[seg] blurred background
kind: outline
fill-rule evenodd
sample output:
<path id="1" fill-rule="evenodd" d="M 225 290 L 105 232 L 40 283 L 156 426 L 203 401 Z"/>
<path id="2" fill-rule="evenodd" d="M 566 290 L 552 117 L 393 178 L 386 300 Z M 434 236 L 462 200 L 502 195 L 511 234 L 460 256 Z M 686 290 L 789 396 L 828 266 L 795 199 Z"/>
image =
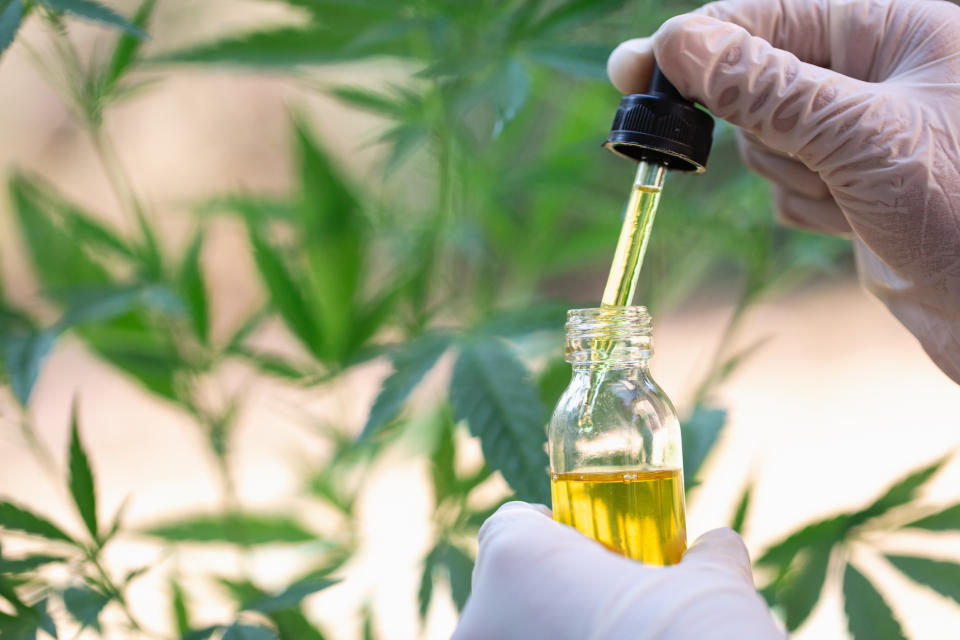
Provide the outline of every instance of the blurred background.
<path id="1" fill-rule="evenodd" d="M 3 637 L 448 638 L 468 593 L 478 524 L 505 499 L 548 501 L 543 425 L 570 375 L 562 356 L 564 309 L 597 304 L 615 244 L 634 166 L 600 149 L 620 96 L 604 78 L 605 56 L 622 39 L 644 34 L 698 2 L 537 0 L 507 2 L 279 0 L 105 2 L 2 0 L 0 9 L 0 162 L 7 193 L 0 203 L 2 269 L 0 439 L 0 633 Z M 655 325 L 654 375 L 678 406 L 683 424 L 689 536 L 730 524 L 742 532 L 756 562 L 758 585 L 794 638 L 949 638 L 960 625 L 959 389 L 928 360 L 915 340 L 856 281 L 848 241 L 778 227 L 765 184 L 741 168 L 731 129 L 719 121 L 707 174 L 668 176 L 636 302 L 650 307 Z"/>

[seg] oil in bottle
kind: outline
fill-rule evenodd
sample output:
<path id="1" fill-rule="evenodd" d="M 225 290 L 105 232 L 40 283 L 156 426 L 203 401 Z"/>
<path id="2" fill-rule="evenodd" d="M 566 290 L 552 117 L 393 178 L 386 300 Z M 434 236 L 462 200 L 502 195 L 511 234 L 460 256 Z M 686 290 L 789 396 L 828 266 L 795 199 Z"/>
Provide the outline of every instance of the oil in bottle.
<path id="1" fill-rule="evenodd" d="M 642 562 L 657 565 L 677 564 L 686 549 L 685 513 L 682 475 L 679 470 L 633 470 L 612 472 L 564 473 L 552 475 L 552 498 L 554 518 L 577 529 L 613 551 Z"/>

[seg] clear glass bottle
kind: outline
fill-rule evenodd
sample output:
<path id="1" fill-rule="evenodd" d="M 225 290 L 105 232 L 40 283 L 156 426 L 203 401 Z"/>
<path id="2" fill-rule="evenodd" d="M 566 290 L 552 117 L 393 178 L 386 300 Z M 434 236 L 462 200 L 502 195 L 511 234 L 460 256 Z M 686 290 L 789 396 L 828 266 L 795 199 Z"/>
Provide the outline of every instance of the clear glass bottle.
<path id="1" fill-rule="evenodd" d="M 669 398 L 650 376 L 648 365 L 652 353 L 651 318 L 643 306 L 576 309 L 568 311 L 566 357 L 573 367 L 573 379 L 555 408 L 548 432 L 554 519 L 572 526 L 616 552 L 646 563 L 661 565 L 678 563 L 686 547 L 685 515 L 680 428 L 676 412 Z"/>

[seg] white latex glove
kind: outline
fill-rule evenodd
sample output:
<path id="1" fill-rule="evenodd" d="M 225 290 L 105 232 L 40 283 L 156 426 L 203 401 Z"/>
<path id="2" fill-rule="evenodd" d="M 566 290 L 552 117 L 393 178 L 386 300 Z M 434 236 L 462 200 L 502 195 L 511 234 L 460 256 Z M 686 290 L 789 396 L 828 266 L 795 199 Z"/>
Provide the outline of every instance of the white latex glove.
<path id="1" fill-rule="evenodd" d="M 669 567 L 651 567 L 616 555 L 572 528 L 553 521 L 547 507 L 512 501 L 499 509 L 480 529 L 478 557 L 473 576 L 473 589 L 452 640 L 621 640 L 782 640 L 787 636 L 777 629 L 762 598 L 755 592 L 748 554 L 740 537 L 730 529 L 718 529 L 704 534 L 685 554 L 680 564 Z"/>
<path id="2" fill-rule="evenodd" d="M 646 91 L 654 58 L 682 94 L 707 106 L 714 114 L 740 127 L 740 149 L 746 165 L 773 181 L 777 213 L 785 223 L 829 233 L 852 233 L 861 279 L 914 335 L 937 365 L 955 381 L 960 382 L 960 8 L 945 0 L 731 0 L 707 4 L 693 13 L 669 19 L 652 37 L 624 42 L 612 53 L 607 68 L 613 84 L 625 93 Z"/>

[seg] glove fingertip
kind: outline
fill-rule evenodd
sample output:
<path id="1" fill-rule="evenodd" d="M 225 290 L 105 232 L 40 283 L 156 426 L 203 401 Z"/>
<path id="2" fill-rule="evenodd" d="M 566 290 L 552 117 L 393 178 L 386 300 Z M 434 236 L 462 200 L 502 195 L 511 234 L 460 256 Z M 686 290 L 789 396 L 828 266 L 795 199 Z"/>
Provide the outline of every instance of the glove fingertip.
<path id="1" fill-rule="evenodd" d="M 741 578 L 753 587 L 753 574 L 748 550 L 740 535 L 728 527 L 724 527 L 709 531 L 700 536 L 683 556 L 682 563 L 688 565 L 692 564 L 709 565 Z"/>

